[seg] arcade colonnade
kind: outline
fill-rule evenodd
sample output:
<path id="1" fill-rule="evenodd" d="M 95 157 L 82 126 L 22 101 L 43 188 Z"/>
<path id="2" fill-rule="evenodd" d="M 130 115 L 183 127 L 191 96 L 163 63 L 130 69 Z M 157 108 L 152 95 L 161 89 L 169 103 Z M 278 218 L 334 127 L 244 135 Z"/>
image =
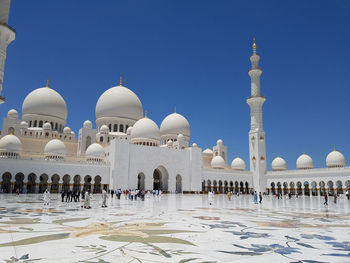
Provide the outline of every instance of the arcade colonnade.
<path id="1" fill-rule="evenodd" d="M 207 179 L 209 180 L 202 180 L 202 191 L 203 193 L 207 192 L 212 191 L 216 193 L 224 193 L 231 192 L 236 194 L 239 193 L 244 194 L 248 194 L 252 192 L 253 190 L 252 186 L 250 186 L 248 181 L 222 180 L 221 179 L 215 180 L 211 180 Z"/>
<path id="2" fill-rule="evenodd" d="M 103 188 L 108 189 L 108 184 L 102 184 L 102 179 L 100 175 L 95 175 L 65 174 L 61 175 L 56 173 L 54 174 L 45 174 L 47 173 L 39 174 L 32 173 L 26 174 L 20 172 L 13 174 L 6 172 L 1 175 L 0 181 L 1 189 L 0 187 L 2 193 L 15 193 L 18 191 L 21 193 L 43 193 L 47 188 L 53 193 L 58 193 L 62 191 L 66 191 L 70 190 L 75 191 L 85 191 L 89 190 L 93 193 L 101 193 Z"/>

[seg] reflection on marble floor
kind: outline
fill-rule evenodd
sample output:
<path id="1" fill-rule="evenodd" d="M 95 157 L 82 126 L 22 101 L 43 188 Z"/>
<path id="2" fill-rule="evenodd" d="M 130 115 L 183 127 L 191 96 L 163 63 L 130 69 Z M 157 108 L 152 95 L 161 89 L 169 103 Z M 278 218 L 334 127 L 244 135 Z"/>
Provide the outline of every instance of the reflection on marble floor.
<path id="1" fill-rule="evenodd" d="M 150 198 L 144 201 L 116 200 L 109 200 L 109 208 L 101 208 L 101 195 L 94 195 L 92 202 L 92 209 L 82 209 L 79 203 L 61 203 L 59 195 L 51 195 L 51 205 L 44 208 L 41 195 L 4 195 L 0 196 L 0 262 L 182 262 L 294 262 L 350 262 L 350 201 L 341 199 L 325 208 L 321 197 L 303 197 L 278 200 L 273 197 L 265 197 L 262 205 L 254 205 L 251 196 L 235 197 L 229 202 L 225 195 L 215 195 L 215 204 L 209 207 L 206 195 L 177 195 L 173 194 Z"/>

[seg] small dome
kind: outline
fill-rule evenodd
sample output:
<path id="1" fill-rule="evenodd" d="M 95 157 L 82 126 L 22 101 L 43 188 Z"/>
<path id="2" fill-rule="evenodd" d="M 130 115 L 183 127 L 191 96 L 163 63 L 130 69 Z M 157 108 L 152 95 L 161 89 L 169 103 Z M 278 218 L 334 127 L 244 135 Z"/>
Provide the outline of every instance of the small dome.
<path id="1" fill-rule="evenodd" d="M 187 137 L 190 137 L 190 127 L 189 123 L 185 117 L 177 113 L 173 113 L 169 115 L 162 121 L 160 128 L 160 132 L 162 136 L 165 135 L 175 135 L 182 134 Z"/>
<path id="2" fill-rule="evenodd" d="M 92 129 L 92 122 L 90 120 L 86 120 L 83 125 L 84 128 Z"/>
<path id="3" fill-rule="evenodd" d="M 32 114 L 58 118 L 66 122 L 67 114 L 67 107 L 65 102 L 61 95 L 54 90 L 50 88 L 46 87 L 41 87 L 43 88 L 36 89 L 27 95 L 23 103 L 22 108 L 22 114 L 24 118 L 26 114 L 27 115 L 32 115 Z"/>
<path id="4" fill-rule="evenodd" d="M 10 109 L 12 110 L 9 110 L 7 115 L 8 117 L 9 118 L 14 119 L 18 119 L 18 112 L 14 109 Z"/>
<path id="5" fill-rule="evenodd" d="M 223 145 L 223 141 L 220 139 L 218 140 L 217 141 L 217 145 Z"/>
<path id="6" fill-rule="evenodd" d="M 173 146 L 173 142 L 174 141 L 170 140 L 167 142 L 167 146 L 172 147 Z"/>
<path id="7" fill-rule="evenodd" d="M 203 153 L 204 154 L 211 154 L 212 156 L 213 152 L 211 149 L 208 148 L 204 150 Z"/>
<path id="8" fill-rule="evenodd" d="M 68 126 L 63 129 L 63 133 L 68 134 L 72 133 L 71 132 L 70 126 L 69 128 Z"/>
<path id="9" fill-rule="evenodd" d="M 21 151 L 22 149 L 22 144 L 18 137 L 17 137 L 14 135 L 10 134 L 5 136 L 0 139 L 0 151 L 7 152 L 12 152 L 17 153 Z"/>
<path id="10" fill-rule="evenodd" d="M 126 132 L 127 135 L 131 135 L 132 127 L 131 125 L 130 128 L 129 126 Z"/>
<path id="11" fill-rule="evenodd" d="M 50 123 L 49 122 L 45 122 L 47 123 L 44 123 L 43 128 L 45 130 L 51 130 L 52 128 Z"/>
<path id="12" fill-rule="evenodd" d="M 297 160 L 296 165 L 298 169 L 313 169 L 313 162 L 312 158 L 304 153 L 304 154 L 301 155 Z"/>
<path id="13" fill-rule="evenodd" d="M 183 140 L 184 139 L 184 135 L 182 134 L 178 134 L 177 137 L 178 142 L 179 140 Z"/>
<path id="14" fill-rule="evenodd" d="M 279 157 L 277 157 L 273 160 L 271 165 L 272 169 L 272 171 L 282 171 L 287 169 L 287 165 L 285 160 L 282 158 L 278 156 Z"/>
<path id="15" fill-rule="evenodd" d="M 192 147 L 198 147 L 198 146 L 195 142 L 194 144 L 193 142 Z"/>
<path id="16" fill-rule="evenodd" d="M 96 143 L 92 143 L 87 149 L 85 154 L 87 157 L 98 158 L 104 158 L 104 154 L 105 154 L 103 147 L 100 144 Z"/>
<path id="17" fill-rule="evenodd" d="M 345 167 L 346 163 L 346 161 L 344 155 L 338 151 L 334 150 L 327 155 L 326 160 L 326 164 L 328 168 L 341 167 Z"/>
<path id="18" fill-rule="evenodd" d="M 66 151 L 66 148 L 63 142 L 57 139 L 52 139 L 54 140 L 50 140 L 46 145 L 44 149 L 44 153 L 47 155 L 57 155 L 62 156 L 60 155 L 65 155 Z"/>
<path id="19" fill-rule="evenodd" d="M 100 129 L 100 133 L 104 134 L 108 134 L 109 133 L 109 129 L 107 125 L 102 125 Z"/>
<path id="20" fill-rule="evenodd" d="M 143 114 L 143 110 L 141 102 L 135 93 L 129 89 L 123 86 L 115 86 L 105 91 L 100 97 L 96 105 L 96 119 L 107 117 L 115 117 L 135 120 L 139 120 Z"/>
<path id="21" fill-rule="evenodd" d="M 28 124 L 26 121 L 23 121 L 20 123 L 22 129 L 23 128 L 28 128 L 29 125 Z"/>
<path id="22" fill-rule="evenodd" d="M 158 127 L 156 123 L 152 120 L 146 117 L 139 120 L 135 123 L 131 132 L 131 138 L 132 140 L 143 139 L 150 139 L 158 141 L 160 141 L 160 132 Z"/>
<path id="23" fill-rule="evenodd" d="M 216 156 L 212 159 L 211 163 L 211 167 L 217 169 L 224 169 L 225 167 L 225 163 L 224 159 L 220 156 Z"/>
<path id="24" fill-rule="evenodd" d="M 233 170 L 237 170 L 244 171 L 246 167 L 245 164 L 244 160 L 239 157 L 237 157 L 232 161 L 231 166 L 231 167 Z"/>

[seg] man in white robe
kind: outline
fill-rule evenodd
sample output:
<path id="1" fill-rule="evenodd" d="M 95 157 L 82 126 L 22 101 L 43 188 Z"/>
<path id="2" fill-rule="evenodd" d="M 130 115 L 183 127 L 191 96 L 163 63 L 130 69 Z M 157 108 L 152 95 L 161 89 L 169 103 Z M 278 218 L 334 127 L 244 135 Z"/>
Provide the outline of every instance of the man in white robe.
<path id="1" fill-rule="evenodd" d="M 107 191 L 106 193 L 105 189 L 103 189 L 102 194 L 102 206 L 103 208 L 108 206 L 106 204 L 107 198 Z"/>
<path id="2" fill-rule="evenodd" d="M 50 194 L 48 190 L 46 189 L 43 195 L 44 205 L 49 205 L 50 199 Z"/>

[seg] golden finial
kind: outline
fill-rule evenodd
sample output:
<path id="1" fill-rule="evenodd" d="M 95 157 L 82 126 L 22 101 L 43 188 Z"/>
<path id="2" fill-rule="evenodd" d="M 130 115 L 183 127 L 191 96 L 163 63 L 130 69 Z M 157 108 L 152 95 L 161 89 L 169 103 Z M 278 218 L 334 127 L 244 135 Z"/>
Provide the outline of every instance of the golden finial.
<path id="1" fill-rule="evenodd" d="M 253 43 L 252 48 L 254 49 L 258 48 L 257 47 L 255 40 L 255 37 L 253 37 Z"/>
<path id="2" fill-rule="evenodd" d="M 49 78 L 47 81 L 46 87 L 49 88 Z"/>
<path id="3" fill-rule="evenodd" d="M 176 113 L 176 106 L 175 104 L 174 113 Z"/>
<path id="4" fill-rule="evenodd" d="M 147 111 L 145 111 L 145 118 L 148 118 L 147 113 Z"/>
<path id="5" fill-rule="evenodd" d="M 334 147 L 333 151 L 336 151 L 335 144 Z"/>
<path id="6" fill-rule="evenodd" d="M 120 75 L 120 86 L 122 86 L 122 75 Z"/>

